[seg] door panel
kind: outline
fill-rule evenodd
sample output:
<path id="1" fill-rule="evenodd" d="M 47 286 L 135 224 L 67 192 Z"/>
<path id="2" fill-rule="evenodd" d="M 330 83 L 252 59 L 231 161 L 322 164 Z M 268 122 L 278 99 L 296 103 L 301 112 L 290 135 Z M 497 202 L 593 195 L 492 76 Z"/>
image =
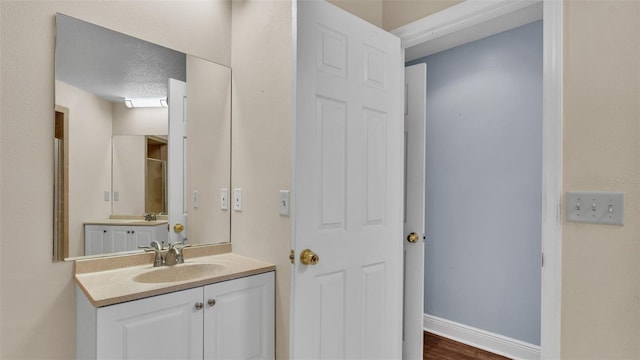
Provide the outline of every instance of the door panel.
<path id="1" fill-rule="evenodd" d="M 169 120 L 168 167 L 169 177 L 168 188 L 169 208 L 168 212 L 169 228 L 169 234 L 168 239 L 169 243 L 183 242 L 187 237 L 187 233 L 186 224 L 187 224 L 186 185 L 186 146 L 187 139 L 186 134 L 186 83 L 175 79 L 169 79 Z M 174 231 L 174 224 L 181 224 L 185 226 L 185 230 L 179 233 Z"/>
<path id="2" fill-rule="evenodd" d="M 313 250 L 320 258 L 318 265 L 303 265 L 298 258 L 293 268 L 291 357 L 296 359 L 397 358 L 401 356 L 402 293 L 402 131 L 403 127 L 401 106 L 403 69 L 399 39 L 324 1 L 297 2 L 297 36 L 296 113 L 294 151 L 293 248 L 298 256 L 306 248 Z"/>
<path id="3" fill-rule="evenodd" d="M 424 266 L 425 207 L 425 178 L 426 134 L 425 130 L 426 118 L 426 64 L 418 64 L 406 68 L 405 73 L 405 192 L 404 255 L 405 260 L 404 281 L 404 306 L 403 359 L 421 359 L 423 350 Z M 410 233 L 416 233 L 417 241 L 412 243 L 407 240 Z"/>

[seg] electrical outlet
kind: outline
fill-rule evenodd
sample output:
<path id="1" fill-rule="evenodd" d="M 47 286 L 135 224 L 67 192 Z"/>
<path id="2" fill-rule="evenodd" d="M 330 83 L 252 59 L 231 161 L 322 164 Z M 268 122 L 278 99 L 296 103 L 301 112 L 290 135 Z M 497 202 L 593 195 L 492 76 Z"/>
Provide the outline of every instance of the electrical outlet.
<path id="1" fill-rule="evenodd" d="M 568 192 L 566 201 L 567 205 L 566 209 L 568 222 L 576 222 L 602 224 L 617 225 L 624 225 L 624 193 L 594 192 Z"/>

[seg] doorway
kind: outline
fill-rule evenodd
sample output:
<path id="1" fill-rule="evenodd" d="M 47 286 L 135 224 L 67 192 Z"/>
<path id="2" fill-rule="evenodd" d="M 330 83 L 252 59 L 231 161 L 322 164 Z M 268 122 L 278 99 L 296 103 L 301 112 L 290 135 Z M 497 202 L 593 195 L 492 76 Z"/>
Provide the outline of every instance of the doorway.
<path id="1" fill-rule="evenodd" d="M 54 197 L 53 202 L 54 208 L 53 231 L 53 241 L 52 258 L 54 262 L 62 261 L 69 256 L 69 228 L 68 224 L 69 208 L 69 112 L 68 108 L 56 105 L 54 111 Z"/>
<path id="2" fill-rule="evenodd" d="M 413 61 L 408 64 L 426 63 L 428 68 L 426 102 L 426 222 L 424 296 L 425 329 L 508 356 L 532 358 L 539 356 L 540 328 L 541 183 L 542 123 L 542 22 L 538 21 Z M 503 336 L 500 343 L 489 340 L 497 335 Z"/>
<path id="3" fill-rule="evenodd" d="M 407 61 L 416 59 L 415 52 L 429 51 L 438 52 L 539 19 L 544 16 L 543 31 L 543 108 L 542 142 L 544 150 L 542 154 L 542 202 L 541 217 L 542 259 L 541 286 L 542 290 L 541 307 L 541 344 L 540 357 L 545 358 L 560 358 L 561 258 L 562 240 L 560 210 L 562 194 L 561 182 L 562 176 L 562 63 L 563 5 L 561 1 L 547 2 L 536 1 L 518 2 L 500 0 L 495 2 L 465 2 L 397 29 L 392 32 L 401 38 Z M 530 14 L 526 11 L 535 6 L 542 7 L 542 16 Z"/>

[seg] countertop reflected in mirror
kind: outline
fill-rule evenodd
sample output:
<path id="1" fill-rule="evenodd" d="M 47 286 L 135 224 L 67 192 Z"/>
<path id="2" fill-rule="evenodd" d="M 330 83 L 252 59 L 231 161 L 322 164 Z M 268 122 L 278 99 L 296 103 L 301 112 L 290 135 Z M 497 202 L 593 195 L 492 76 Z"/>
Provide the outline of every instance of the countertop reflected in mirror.
<path id="1" fill-rule="evenodd" d="M 220 207 L 220 194 L 230 187 L 231 69 L 217 64 L 61 14 L 56 15 L 55 88 L 55 159 L 54 260 L 84 256 L 86 249 L 108 243 L 140 246 L 149 241 L 148 237 L 108 231 L 114 226 L 151 226 L 144 222 L 144 214 L 170 214 L 172 210 L 186 217 L 185 230 L 179 237 L 192 245 L 230 242 L 230 211 Z M 186 83 L 186 95 L 182 101 L 186 106 L 185 135 L 175 139 L 175 134 L 169 131 L 168 83 L 170 78 Z M 164 235 L 168 237 L 178 221 L 170 217 L 166 220 L 156 220 L 154 226 L 167 224 Z M 171 145 L 184 149 L 188 155 L 172 162 L 169 154 Z M 86 225 L 104 227 L 103 232 L 86 237 Z M 184 188 L 175 187 L 178 177 L 186 179 Z M 181 195 L 178 201 L 169 201 L 171 192 Z M 117 247 L 104 245 L 104 255 Z M 127 225 L 122 217 L 134 219 Z"/>

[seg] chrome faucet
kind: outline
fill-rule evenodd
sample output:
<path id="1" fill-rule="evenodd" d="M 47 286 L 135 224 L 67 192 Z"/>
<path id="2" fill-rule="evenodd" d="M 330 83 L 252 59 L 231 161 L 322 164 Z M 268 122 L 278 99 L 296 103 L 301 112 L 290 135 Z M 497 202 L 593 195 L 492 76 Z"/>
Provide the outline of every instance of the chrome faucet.
<path id="1" fill-rule="evenodd" d="M 160 267 L 164 264 L 164 260 L 162 256 L 162 247 L 158 241 L 152 241 L 149 247 L 141 246 L 138 247 L 145 250 L 145 252 L 154 251 L 155 253 L 155 257 L 153 267 Z"/>
<path id="2" fill-rule="evenodd" d="M 183 248 L 191 246 L 192 245 L 183 245 L 180 241 L 175 243 L 170 243 L 165 259 L 164 264 L 168 266 L 184 263 L 184 256 L 182 252 Z"/>
<path id="3" fill-rule="evenodd" d="M 145 213 L 144 216 L 145 221 L 156 221 L 157 219 L 157 214 L 153 213 Z"/>

